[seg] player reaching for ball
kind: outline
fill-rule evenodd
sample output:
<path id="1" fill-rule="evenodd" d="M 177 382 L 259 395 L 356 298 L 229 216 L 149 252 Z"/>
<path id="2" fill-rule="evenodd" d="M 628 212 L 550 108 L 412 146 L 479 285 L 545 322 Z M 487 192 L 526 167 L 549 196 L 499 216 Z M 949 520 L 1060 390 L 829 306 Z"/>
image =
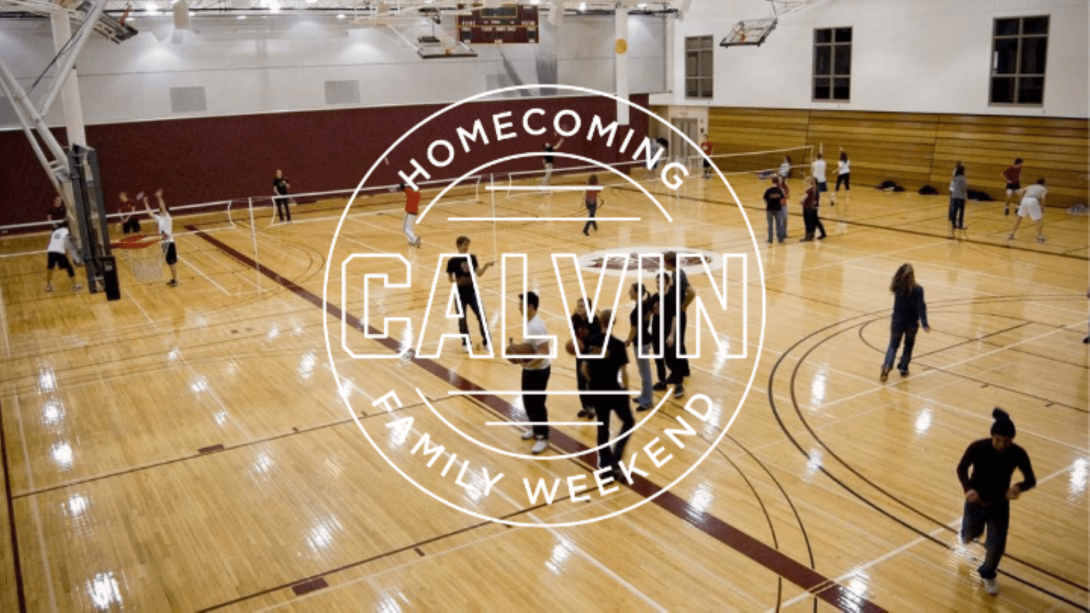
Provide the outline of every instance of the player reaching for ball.
<path id="1" fill-rule="evenodd" d="M 171 280 L 166 284 L 172 288 L 178 286 L 176 265 L 177 261 L 177 255 L 172 226 L 172 219 L 168 207 L 163 198 L 163 191 L 160 187 L 155 193 L 158 203 L 158 213 L 153 212 L 146 197 L 143 199 L 148 215 L 155 219 L 159 233 L 165 261 L 171 273 Z"/>

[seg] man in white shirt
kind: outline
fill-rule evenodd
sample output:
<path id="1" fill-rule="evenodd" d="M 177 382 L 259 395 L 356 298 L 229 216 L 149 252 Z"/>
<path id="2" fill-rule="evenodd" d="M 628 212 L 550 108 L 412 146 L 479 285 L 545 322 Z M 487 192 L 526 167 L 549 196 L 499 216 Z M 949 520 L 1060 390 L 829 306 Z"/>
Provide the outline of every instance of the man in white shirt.
<path id="1" fill-rule="evenodd" d="M 523 440 L 537 439 L 531 451 L 534 454 L 540 454 L 548 448 L 549 442 L 548 414 L 545 395 L 533 393 L 546 391 L 551 372 L 551 360 L 547 357 L 550 347 L 546 325 L 538 314 L 539 298 L 535 292 L 528 292 L 519 296 L 519 308 L 526 318 L 525 336 L 521 342 L 532 347 L 535 357 L 523 360 L 523 367 L 521 384 L 523 403 L 528 420 L 535 425 L 522 435 Z"/>
<path id="2" fill-rule="evenodd" d="M 66 254 L 66 250 L 69 238 L 69 229 L 63 224 L 54 230 L 50 238 L 47 250 L 48 261 L 47 268 L 47 284 L 45 290 L 50 293 L 53 289 L 51 283 L 54 268 L 59 267 L 67 271 L 69 279 L 73 281 L 72 290 L 80 290 L 82 286 L 75 281 L 75 272 Z"/>
<path id="3" fill-rule="evenodd" d="M 178 285 L 176 268 L 177 256 L 172 227 L 172 219 L 167 206 L 162 196 L 163 191 L 160 187 L 155 193 L 159 206 L 159 214 L 151 210 L 147 198 L 143 199 L 148 214 L 156 221 L 166 262 L 171 272 L 171 280 L 166 284 L 171 287 Z"/>
<path id="4" fill-rule="evenodd" d="M 1008 239 L 1013 240 L 1022 219 L 1027 216 L 1031 217 L 1036 224 L 1037 234 L 1037 242 L 1042 243 L 1046 241 L 1043 235 L 1043 209 L 1047 192 L 1045 187 L 1046 179 L 1039 178 L 1036 183 L 1022 190 L 1022 199 L 1017 211 L 1016 220 Z"/>
<path id="5" fill-rule="evenodd" d="M 812 175 L 815 179 L 818 189 L 818 203 L 820 203 L 821 194 L 827 192 L 826 173 L 826 163 L 821 152 L 816 154 L 816 159 L 812 164 Z"/>

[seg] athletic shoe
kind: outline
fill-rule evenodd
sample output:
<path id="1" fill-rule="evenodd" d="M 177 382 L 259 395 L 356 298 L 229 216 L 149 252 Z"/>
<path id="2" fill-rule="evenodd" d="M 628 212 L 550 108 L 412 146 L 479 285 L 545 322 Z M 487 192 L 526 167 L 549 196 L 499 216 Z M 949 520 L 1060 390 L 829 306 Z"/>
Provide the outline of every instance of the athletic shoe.
<path id="1" fill-rule="evenodd" d="M 663 382 L 659 382 L 654 384 L 652 389 L 655 391 L 664 391 L 667 389 L 667 385 Z"/>
<path id="2" fill-rule="evenodd" d="M 1037 237 L 1037 242 L 1040 243 L 1044 243 L 1046 239 L 1045 238 L 1044 236 L 1041 236 Z"/>
<path id="3" fill-rule="evenodd" d="M 538 439 L 532 448 L 531 451 L 532 454 L 539 454 L 543 452 L 548 448 L 549 444 L 548 439 Z"/>
<path id="4" fill-rule="evenodd" d="M 1005 208 L 1004 213 L 1005 216 L 1009 216 L 1009 207 L 1007 208 Z"/>
<path id="5" fill-rule="evenodd" d="M 827 234 L 824 234 L 816 238 L 819 240 L 822 240 L 826 238 L 827 236 Z"/>
<path id="6" fill-rule="evenodd" d="M 1083 339 L 1083 343 L 1086 344 L 1090 344 L 1090 336 L 1088 336 Z"/>
<path id="7" fill-rule="evenodd" d="M 170 287 L 175 287 L 178 285 L 178 281 L 175 279 L 170 279 L 172 280 L 168 281 L 166 285 Z"/>
<path id="8" fill-rule="evenodd" d="M 51 285 L 47 285 L 45 289 L 46 292 L 51 292 L 53 291 L 53 287 Z"/>
<path id="9" fill-rule="evenodd" d="M 1000 590 L 996 579 L 983 579 L 984 587 L 986 593 L 992 596 L 997 596 Z"/>
<path id="10" fill-rule="evenodd" d="M 637 406 L 637 412 L 644 412 L 652 409 L 653 407 L 650 405 L 641 404 Z"/>
<path id="11" fill-rule="evenodd" d="M 880 380 L 884 383 L 888 380 L 888 376 L 890 371 L 891 371 L 891 367 L 884 365 L 881 370 Z"/>
<path id="12" fill-rule="evenodd" d="M 685 393 L 684 386 L 678 383 L 674 390 L 674 398 L 677 399 L 683 397 Z"/>
<path id="13" fill-rule="evenodd" d="M 535 435 L 532 429 L 531 429 L 522 433 L 521 438 L 523 440 L 528 440 L 534 438 Z"/>
<path id="14" fill-rule="evenodd" d="M 591 415 L 591 413 L 585 409 L 582 409 L 577 413 L 577 417 L 581 418 L 585 418 Z"/>
<path id="15" fill-rule="evenodd" d="M 73 286 L 73 291 L 78 291 L 82 289 L 82 285 L 79 283 L 75 283 Z"/>
<path id="16" fill-rule="evenodd" d="M 1007 238 L 1009 240 L 1014 240 L 1014 234 L 1009 234 Z"/>
<path id="17" fill-rule="evenodd" d="M 905 368 L 903 369 L 899 369 L 900 375 L 903 377 L 907 377 L 909 374 L 909 369 Z"/>

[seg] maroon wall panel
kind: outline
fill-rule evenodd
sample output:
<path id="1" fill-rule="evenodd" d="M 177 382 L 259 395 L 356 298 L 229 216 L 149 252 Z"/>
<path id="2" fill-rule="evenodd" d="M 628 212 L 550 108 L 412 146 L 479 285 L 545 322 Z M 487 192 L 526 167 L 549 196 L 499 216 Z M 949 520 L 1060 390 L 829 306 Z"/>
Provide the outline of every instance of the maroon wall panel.
<path id="1" fill-rule="evenodd" d="M 118 191 L 149 192 L 163 186 L 169 204 L 179 205 L 271 194 L 272 175 L 279 167 L 291 181 L 294 193 L 354 188 L 380 154 L 402 134 L 444 105 L 420 105 L 92 125 L 87 127 L 88 143 L 98 151 L 106 202 L 115 203 Z M 598 114 L 607 125 L 615 119 L 615 104 L 611 99 L 581 98 L 520 99 L 466 104 L 444 115 L 431 129 L 417 133 L 398 148 L 402 152 L 380 167 L 370 184 L 397 183 L 396 170 L 411 170 L 407 157 L 409 151 L 426 167 L 427 144 L 438 138 L 449 139 L 459 153 L 439 178 L 456 177 L 471 169 L 469 155 L 462 153 L 454 130 L 458 127 L 470 128 L 474 119 L 481 118 L 490 136 L 487 159 L 528 151 L 540 152 L 546 140 L 553 140 L 552 129 L 537 139 L 523 137 L 497 142 L 492 139 L 491 115 L 510 110 L 519 133 L 523 111 L 537 106 L 546 111 L 538 120 L 551 122 L 557 112 L 569 108 L 583 118 L 583 128 L 566 142 L 562 150 L 606 162 L 622 160 L 616 149 L 627 130 L 620 131 L 612 149 L 601 143 L 585 141 L 591 115 Z M 0 132 L 0 225 L 42 220 L 54 194 L 22 131 Z M 540 158 L 508 162 L 501 170 L 542 169 Z M 640 138 L 647 133 L 648 121 L 643 113 L 633 112 L 630 124 Z M 557 158 L 557 169 L 577 164 L 573 161 Z M 633 96 L 633 102 L 647 107 L 647 95 Z M 624 160 L 630 158 L 638 141 L 634 139 Z"/>

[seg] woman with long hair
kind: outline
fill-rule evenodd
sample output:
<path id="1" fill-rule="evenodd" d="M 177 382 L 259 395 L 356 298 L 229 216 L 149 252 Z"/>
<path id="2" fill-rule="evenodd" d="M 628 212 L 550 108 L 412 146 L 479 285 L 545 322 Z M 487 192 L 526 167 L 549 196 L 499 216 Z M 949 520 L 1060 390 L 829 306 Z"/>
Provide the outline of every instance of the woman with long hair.
<path id="1" fill-rule="evenodd" d="M 880 378 L 882 382 L 887 381 L 903 337 L 904 349 L 898 365 L 898 369 L 902 377 L 907 377 L 916 335 L 921 323 L 925 332 L 930 332 L 926 311 L 926 304 L 924 298 L 924 289 L 916 283 L 913 266 L 907 263 L 899 267 L 892 280 L 890 290 L 894 295 L 894 304 L 891 325 L 891 337 L 882 368 Z"/>
<path id="2" fill-rule="evenodd" d="M 805 180 L 806 190 L 802 203 L 805 228 L 805 235 L 801 242 L 809 242 L 814 240 L 814 235 L 816 230 L 821 230 L 821 235 L 815 238 L 822 239 L 826 238 L 826 231 L 818 215 L 818 209 L 819 189 L 817 181 L 815 177 L 811 176 Z"/>
<path id="3" fill-rule="evenodd" d="M 834 193 L 831 198 L 831 203 L 835 204 L 841 185 L 844 185 L 847 193 L 850 197 L 850 162 L 846 152 L 841 148 L 838 161 L 838 173 Z"/>
<path id="4" fill-rule="evenodd" d="M 967 182 L 965 176 L 965 168 L 961 161 L 957 161 L 953 177 L 950 186 L 950 201 L 948 217 L 951 224 L 951 229 L 948 238 L 952 239 L 955 238 L 955 231 L 959 229 L 964 230 L 964 220 L 965 202 L 967 198 Z"/>

